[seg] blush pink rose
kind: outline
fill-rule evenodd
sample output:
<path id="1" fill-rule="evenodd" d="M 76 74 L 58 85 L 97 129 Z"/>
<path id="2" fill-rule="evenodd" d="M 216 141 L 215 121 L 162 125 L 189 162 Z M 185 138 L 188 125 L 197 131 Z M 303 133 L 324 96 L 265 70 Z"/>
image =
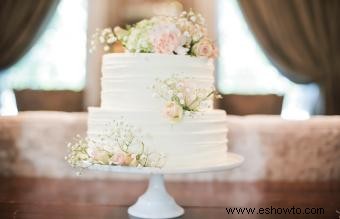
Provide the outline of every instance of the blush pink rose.
<path id="1" fill-rule="evenodd" d="M 151 33 L 150 36 L 153 47 L 154 52 L 159 53 L 167 54 L 171 54 L 183 45 L 183 38 L 181 33 L 179 29 L 173 24 L 164 24 L 162 25 L 156 26 Z"/>
<path id="2" fill-rule="evenodd" d="M 163 111 L 165 116 L 166 117 L 172 122 L 177 122 L 181 120 L 183 116 L 183 108 L 174 101 L 169 101 L 165 106 Z"/>
<path id="3" fill-rule="evenodd" d="M 118 165 L 122 165 L 124 164 L 126 160 L 126 156 L 124 152 L 118 152 L 114 154 L 111 159 L 112 164 Z"/>

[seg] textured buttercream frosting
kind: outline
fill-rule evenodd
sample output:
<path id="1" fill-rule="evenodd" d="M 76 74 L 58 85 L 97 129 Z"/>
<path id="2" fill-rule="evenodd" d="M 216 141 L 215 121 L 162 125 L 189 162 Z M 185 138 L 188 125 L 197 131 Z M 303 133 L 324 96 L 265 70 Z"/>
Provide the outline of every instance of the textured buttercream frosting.
<path id="1" fill-rule="evenodd" d="M 174 76 L 189 78 L 191 82 L 202 88 L 211 88 L 214 83 L 214 66 L 212 60 L 205 58 L 201 58 L 186 56 L 167 55 L 155 54 L 123 54 L 108 54 L 103 56 L 102 73 L 102 81 L 101 106 L 89 108 L 88 129 L 88 136 L 94 138 L 108 131 L 107 124 L 114 120 L 123 120 L 130 124 L 141 129 L 144 134 L 144 142 L 149 151 L 166 154 L 166 162 L 164 167 L 171 168 L 176 168 L 199 165 L 207 165 L 224 160 L 227 152 L 227 140 L 226 113 L 222 110 L 216 110 L 212 108 L 213 104 L 211 99 L 200 110 L 200 112 L 194 112 L 184 116 L 182 120 L 174 124 L 169 122 L 162 114 L 162 110 L 164 106 L 164 101 L 154 97 L 153 92 L 151 88 L 157 79 L 164 79 Z"/>
<path id="2" fill-rule="evenodd" d="M 192 83 L 196 83 L 198 87 L 211 88 L 214 84 L 214 66 L 212 60 L 207 58 L 201 58 L 186 56 L 155 54 L 146 54 L 126 53 L 120 54 L 108 54 L 103 56 L 102 73 L 102 81 L 101 104 L 102 108 L 111 108 L 124 110 L 128 109 L 143 110 L 161 110 L 163 103 L 154 97 L 151 87 L 157 78 L 162 79 L 176 75 L 189 78 Z M 207 108 L 213 108 L 212 100 Z"/>

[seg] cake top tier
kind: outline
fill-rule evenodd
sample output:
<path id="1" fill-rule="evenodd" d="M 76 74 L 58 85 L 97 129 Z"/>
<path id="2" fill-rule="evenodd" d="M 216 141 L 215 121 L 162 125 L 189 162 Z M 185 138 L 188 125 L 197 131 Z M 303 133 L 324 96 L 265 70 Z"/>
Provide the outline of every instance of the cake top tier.
<path id="1" fill-rule="evenodd" d="M 201 15 L 190 10 L 189 12 L 183 12 L 178 16 L 158 16 L 143 20 L 133 25 L 122 28 L 118 26 L 113 28 L 106 28 L 102 30 L 97 30 L 94 34 L 91 43 L 92 47 L 90 51 L 96 48 L 96 41 L 97 41 L 104 46 L 104 51 L 108 53 L 122 52 L 131 53 L 156 53 L 176 55 L 203 56 L 204 57 L 213 58 L 217 56 L 217 50 L 212 40 L 208 38 L 204 19 Z"/>
<path id="2" fill-rule="evenodd" d="M 190 66 L 191 67 L 198 67 L 204 69 L 209 68 L 209 72 L 214 70 L 214 65 L 213 60 L 206 57 L 195 57 L 184 55 L 157 54 L 155 53 L 108 53 L 103 56 L 103 67 L 112 65 L 131 64 L 140 64 L 139 68 L 145 66 L 149 63 L 153 66 L 161 65 L 163 69 L 168 66 L 179 66 L 179 65 L 183 68 Z M 175 71 L 171 74 L 176 73 Z"/>
<path id="3" fill-rule="evenodd" d="M 117 53 L 115 54 L 107 54 L 103 56 L 101 88 L 102 86 L 101 97 L 101 107 L 110 109 L 123 110 L 131 109 L 143 111 L 148 110 L 152 110 L 157 114 L 163 111 L 164 105 L 176 100 L 178 103 L 178 107 L 194 112 L 199 111 L 204 111 L 212 109 L 212 93 L 214 90 L 214 74 L 213 76 L 214 66 L 212 60 L 204 57 L 193 57 L 181 55 L 155 54 Z"/>

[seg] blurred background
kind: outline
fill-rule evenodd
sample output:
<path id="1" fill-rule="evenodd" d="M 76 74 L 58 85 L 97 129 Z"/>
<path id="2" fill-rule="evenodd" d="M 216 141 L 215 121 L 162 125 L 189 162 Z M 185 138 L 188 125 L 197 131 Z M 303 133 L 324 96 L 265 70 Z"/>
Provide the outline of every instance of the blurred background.
<path id="1" fill-rule="evenodd" d="M 170 184 L 169 190 L 180 203 L 189 208 L 185 218 L 226 218 L 224 207 L 324 207 L 328 212 L 318 218 L 336 218 L 335 210 L 339 209 L 340 197 L 340 40 L 340 0 L 122 0 L 0 0 L 0 218 L 107 218 L 114 213 L 113 218 L 124 218 L 115 215 L 125 214 L 126 207 L 133 203 L 146 186 L 145 181 L 130 181 L 147 177 L 130 174 L 116 174 L 91 171 L 75 179 L 75 171 L 64 159 L 68 150 L 66 146 L 76 135 L 87 136 L 87 107 L 100 105 L 100 87 L 102 50 L 89 53 L 91 35 L 99 28 L 122 26 L 156 15 L 174 15 L 191 8 L 205 17 L 210 37 L 218 43 L 219 57 L 215 60 L 216 87 L 223 97 L 215 106 L 227 111 L 228 151 L 242 155 L 246 160 L 239 168 L 227 172 L 167 176 L 167 180 L 196 181 L 182 184 Z M 297 218 L 317 218 L 310 215 L 301 215 Z M 277 215 L 269 216 L 265 218 L 278 218 Z M 173 145 L 181 149 L 182 145 Z"/>
<path id="2" fill-rule="evenodd" d="M 95 29 L 110 26 L 131 24 L 141 19 L 157 15 L 175 15 L 190 8 L 202 14 L 206 19 L 210 36 L 218 43 L 220 55 L 216 62 L 216 86 L 225 98 L 216 104 L 216 107 L 224 109 L 230 114 L 240 115 L 257 114 L 275 114 L 287 119 L 306 119 L 315 114 L 340 114 L 340 92 L 335 83 L 339 77 L 339 45 L 336 41 L 340 31 L 338 26 L 330 22 L 337 20 L 336 14 L 331 9 L 337 4 L 334 0 L 323 4 L 318 1 L 290 1 L 285 4 L 281 1 L 215 0 L 211 1 L 193 0 L 103 0 L 99 1 L 77 0 L 50 0 L 29 2 L 5 3 L 1 10 L 2 33 L 0 37 L 0 115 L 13 115 L 19 111 L 38 110 L 86 111 L 87 107 L 99 105 L 100 81 L 101 51 L 89 54 L 89 39 Z"/>

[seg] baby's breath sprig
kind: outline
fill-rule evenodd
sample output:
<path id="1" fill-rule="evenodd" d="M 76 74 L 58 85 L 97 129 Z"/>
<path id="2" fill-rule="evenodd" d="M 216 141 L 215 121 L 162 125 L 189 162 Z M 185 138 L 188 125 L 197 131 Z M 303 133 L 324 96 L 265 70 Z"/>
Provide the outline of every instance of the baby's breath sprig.
<path id="1" fill-rule="evenodd" d="M 191 8 L 187 13 L 187 11 L 183 11 L 180 15 L 177 20 L 177 24 L 183 31 L 184 29 L 184 34 L 190 38 L 191 40 L 187 43 L 191 44 L 191 46 L 207 35 L 207 30 L 205 20 L 203 16 L 199 13 L 195 13 Z"/>
<path id="2" fill-rule="evenodd" d="M 82 136 L 77 135 L 72 143 L 68 143 L 68 145 L 67 146 L 70 152 L 65 158 L 66 161 L 73 167 L 79 167 L 84 165 L 89 159 L 90 158 L 87 152 L 88 145 L 87 144 L 87 139 L 80 137 Z"/>
<path id="3" fill-rule="evenodd" d="M 194 80 L 190 78 L 181 78 L 175 75 L 172 76 L 172 77 L 164 79 L 156 79 L 155 83 L 152 87 L 154 92 L 154 96 L 157 96 L 166 101 L 164 109 L 164 113 L 167 118 L 173 123 L 178 122 L 182 120 L 183 116 L 193 112 L 199 112 L 203 109 L 209 107 L 209 103 L 208 100 L 214 97 L 219 98 L 220 96 L 217 92 L 213 86 L 209 89 L 200 87 L 195 83 L 193 82 Z"/>
<path id="4" fill-rule="evenodd" d="M 90 51 L 91 52 L 93 52 L 96 48 L 96 44 L 99 43 L 103 45 L 103 48 L 105 52 L 108 52 L 112 50 L 114 44 L 117 40 L 117 38 L 114 33 L 112 29 L 113 28 L 106 28 L 102 30 L 101 31 L 98 27 L 93 35 L 92 35 L 90 43 L 91 44 Z"/>
<path id="5" fill-rule="evenodd" d="M 94 164 L 119 166 L 142 167 L 152 167 L 161 168 L 165 163 L 166 158 L 164 155 L 157 152 L 149 152 L 146 147 L 142 139 L 143 137 L 138 133 L 139 129 L 123 121 L 114 121 L 111 123 L 107 124 L 107 130 L 95 137 L 82 138 L 78 135 L 74 142 L 68 144 L 70 152 L 65 158 L 72 167 L 78 167 L 83 168 L 88 167 Z"/>

